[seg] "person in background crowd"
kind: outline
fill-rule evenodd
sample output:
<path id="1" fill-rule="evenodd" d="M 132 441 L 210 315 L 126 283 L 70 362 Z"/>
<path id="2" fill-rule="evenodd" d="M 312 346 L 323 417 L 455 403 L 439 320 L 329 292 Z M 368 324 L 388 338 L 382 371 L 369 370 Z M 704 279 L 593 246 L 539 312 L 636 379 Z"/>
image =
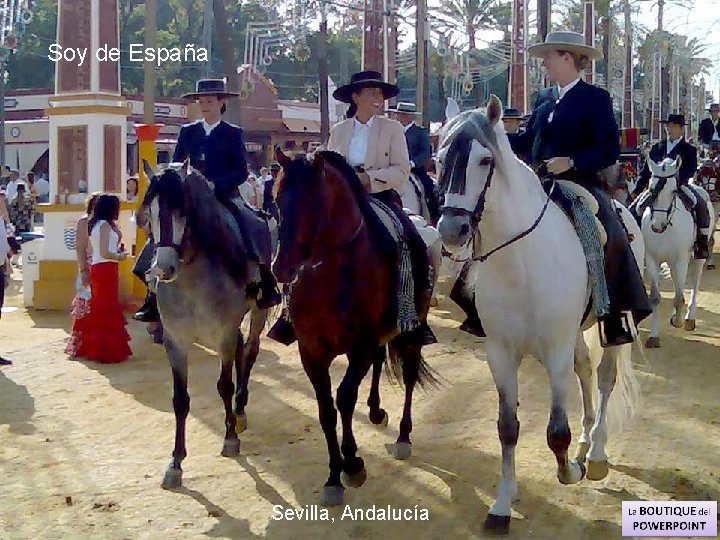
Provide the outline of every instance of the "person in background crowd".
<path id="1" fill-rule="evenodd" d="M 10 246 L 7 239 L 7 232 L 6 225 L 9 221 L 8 211 L 4 199 L 0 197 L 0 319 L 2 316 L 2 308 L 4 304 L 5 291 L 9 284 L 11 274 L 10 257 L 11 253 Z M 0 365 L 12 365 L 11 361 L 0 356 Z"/>
<path id="2" fill-rule="evenodd" d="M 4 185 L 5 186 L 7 185 L 10 179 L 11 168 L 9 165 L 5 165 L 4 167 L 3 165 L 2 171 L 0 174 L 0 184 Z"/>
<path id="3" fill-rule="evenodd" d="M 714 103 L 709 108 L 710 117 L 703 119 L 700 123 L 698 131 L 699 142 L 706 146 L 716 145 L 720 144 L 720 104 Z"/>
<path id="4" fill-rule="evenodd" d="M 76 295 L 72 303 L 71 319 L 72 323 L 72 333 L 65 350 L 66 354 L 72 357 L 80 346 L 81 332 L 84 318 L 89 314 L 89 301 L 91 297 L 90 269 L 92 262 L 92 253 L 90 247 L 88 225 L 93 214 L 96 203 L 101 193 L 96 191 L 86 200 L 86 213 L 77 221 L 76 234 L 76 253 L 79 270 L 76 286 Z"/>
<path id="5" fill-rule="evenodd" d="M 15 229 L 16 234 L 32 232 L 32 217 L 34 210 L 34 204 L 29 194 L 27 193 L 25 184 L 22 180 L 17 183 L 17 194 L 15 198 L 10 201 L 10 217 Z"/>
<path id="6" fill-rule="evenodd" d="M 273 176 L 270 176 L 268 167 L 261 167 L 259 173 L 259 181 L 260 185 L 264 185 L 265 182 L 271 180 Z"/>
<path id="7" fill-rule="evenodd" d="M 39 176 L 35 182 L 35 187 L 37 195 L 37 203 L 49 203 L 50 186 L 49 181 L 46 179 L 44 174 Z"/>
<path id="8" fill-rule="evenodd" d="M 257 203 L 255 187 L 257 181 L 257 177 L 253 174 L 249 173 L 246 181 L 239 186 L 239 190 L 240 194 L 245 202 L 253 208 L 257 208 Z"/>
<path id="9" fill-rule="evenodd" d="M 70 347 L 68 352 L 71 356 L 106 363 L 118 363 L 127 360 L 132 354 L 129 344 L 130 337 L 126 329 L 127 324 L 119 300 L 118 263 L 127 258 L 127 253 L 120 249 L 122 236 L 116 224 L 120 209 L 120 200 L 116 195 L 102 194 L 97 199 L 93 214 L 89 221 L 89 232 L 92 255 L 90 271 L 90 282 L 91 294 L 89 304 L 89 311 L 78 326 L 73 328 L 73 335 L 77 332 L 76 347 Z"/>
<path id="10" fill-rule="evenodd" d="M 270 175 L 269 180 L 266 181 L 263 186 L 263 195 L 262 210 L 272 216 L 275 220 L 279 220 L 279 212 L 275 201 L 274 188 L 275 181 L 281 169 L 280 165 L 277 163 L 273 163 L 270 168 Z"/>
<path id="11" fill-rule="evenodd" d="M 8 201 L 11 202 L 14 200 L 17 194 L 17 187 L 19 176 L 19 172 L 15 170 L 11 170 L 9 173 L 9 180 L 6 187 Z"/>
<path id="12" fill-rule="evenodd" d="M 137 177 L 132 176 L 126 181 L 127 191 L 127 201 L 131 202 L 135 202 L 137 199 L 139 186 Z"/>
<path id="13" fill-rule="evenodd" d="M 505 108 L 502 119 L 503 123 L 506 133 L 511 134 L 518 133 L 520 129 L 520 124 L 524 117 L 517 108 Z"/>

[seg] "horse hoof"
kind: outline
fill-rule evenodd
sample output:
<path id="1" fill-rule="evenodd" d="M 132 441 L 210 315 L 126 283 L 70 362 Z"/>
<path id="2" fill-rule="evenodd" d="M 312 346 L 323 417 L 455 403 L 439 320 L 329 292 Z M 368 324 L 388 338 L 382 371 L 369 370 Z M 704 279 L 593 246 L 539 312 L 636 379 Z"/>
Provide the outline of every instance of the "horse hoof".
<path id="1" fill-rule="evenodd" d="M 649 337 L 646 342 L 645 345 L 646 348 L 660 348 L 660 341 L 659 337 Z"/>
<path id="2" fill-rule="evenodd" d="M 558 479 L 561 484 L 566 485 L 571 485 L 579 482 L 586 476 L 586 468 L 584 463 L 571 460 L 569 463 L 564 475 L 558 472 Z"/>
<path id="3" fill-rule="evenodd" d="M 687 319 L 686 321 L 685 319 L 684 329 L 687 331 L 694 331 L 696 328 L 696 321 L 691 319 Z"/>
<path id="4" fill-rule="evenodd" d="M 411 455 L 411 443 L 401 442 L 397 442 L 397 443 L 385 445 L 391 456 L 398 460 L 407 460 Z"/>
<path id="5" fill-rule="evenodd" d="M 670 324 L 674 327 L 677 328 L 681 328 L 683 324 L 680 320 L 680 319 L 675 316 L 672 316 L 670 320 Z"/>
<path id="6" fill-rule="evenodd" d="M 369 415 L 370 420 L 374 425 L 382 427 L 387 427 L 389 422 L 389 416 L 386 410 L 380 408 L 379 415 L 375 415 L 371 412 Z"/>
<path id="7" fill-rule="evenodd" d="M 607 460 L 603 461 L 598 461 L 588 460 L 587 473 L 587 479 L 594 481 L 598 481 L 604 479 L 608 475 L 609 471 L 609 466 Z"/>
<path id="8" fill-rule="evenodd" d="M 240 414 L 236 414 L 236 429 L 235 427 L 236 434 L 240 435 L 242 433 L 247 430 L 247 416 L 245 412 Z"/>
<path id="9" fill-rule="evenodd" d="M 590 449 L 590 443 L 584 442 L 580 442 L 578 445 L 575 457 L 575 460 L 579 463 L 584 463 L 586 459 L 587 454 Z"/>
<path id="10" fill-rule="evenodd" d="M 353 488 L 360 488 L 365 482 L 367 478 L 367 472 L 364 466 L 358 473 L 350 474 L 343 472 L 341 478 L 343 484 Z"/>
<path id="11" fill-rule="evenodd" d="M 237 457 L 240 453 L 240 439 L 226 439 L 224 442 L 222 452 L 221 450 L 221 455 L 225 457 Z"/>
<path id="12" fill-rule="evenodd" d="M 489 532 L 495 534 L 501 535 L 505 535 L 509 534 L 509 529 L 511 517 L 509 516 L 501 516 L 490 514 L 488 514 L 484 523 L 484 529 Z"/>
<path id="13" fill-rule="evenodd" d="M 321 496 L 320 504 L 325 507 L 339 506 L 343 504 L 343 498 L 344 490 L 343 486 L 324 486 Z"/>
<path id="14" fill-rule="evenodd" d="M 178 488 L 182 486 L 182 470 L 175 468 L 169 465 L 165 471 L 161 487 L 166 490 L 170 489 L 174 489 Z"/>

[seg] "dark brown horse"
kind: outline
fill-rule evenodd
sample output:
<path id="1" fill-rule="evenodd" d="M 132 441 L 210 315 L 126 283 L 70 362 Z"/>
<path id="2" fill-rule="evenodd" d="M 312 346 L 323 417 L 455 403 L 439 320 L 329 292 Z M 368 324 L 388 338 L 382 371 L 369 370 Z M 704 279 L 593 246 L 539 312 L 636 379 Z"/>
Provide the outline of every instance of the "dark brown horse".
<path id="1" fill-rule="evenodd" d="M 396 293 L 397 267 L 393 245 L 389 245 L 382 224 L 371 209 L 369 199 L 354 171 L 338 153 L 320 151 L 311 163 L 301 157 L 291 160 L 278 149 L 275 156 L 283 168 L 277 188 L 277 201 L 280 213 L 279 234 L 279 251 L 272 269 L 280 282 L 293 284 L 290 295 L 289 312 L 298 342 L 303 366 L 315 390 L 321 423 L 330 454 L 330 474 L 322 493 L 321 503 L 330 506 L 342 504 L 344 487 L 340 477 L 343 472 L 346 485 L 360 488 L 367 476 L 362 458 L 357 456 L 357 447 L 352 428 L 352 420 L 360 383 L 373 365 L 372 385 L 368 401 L 370 421 L 377 425 L 387 425 L 387 413 L 380 408 L 379 381 L 386 355 L 386 344 L 389 350 L 391 373 L 404 382 L 406 391 L 399 436 L 391 451 L 396 458 L 405 459 L 410 455 L 411 405 L 414 385 L 438 382 L 421 356 L 421 347 L 410 343 L 405 334 L 398 334 L 396 319 Z M 337 392 L 337 405 L 342 421 L 342 444 L 339 445 L 336 431 L 337 413 L 333 401 L 329 368 L 334 359 L 345 353 L 350 363 Z M 419 316 L 426 321 L 426 311 Z"/>

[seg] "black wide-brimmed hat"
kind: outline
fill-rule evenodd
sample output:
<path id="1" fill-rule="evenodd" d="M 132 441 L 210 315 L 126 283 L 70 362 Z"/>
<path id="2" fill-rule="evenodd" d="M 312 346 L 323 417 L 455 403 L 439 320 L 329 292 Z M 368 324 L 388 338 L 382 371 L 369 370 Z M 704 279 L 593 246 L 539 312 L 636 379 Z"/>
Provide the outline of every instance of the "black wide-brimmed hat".
<path id="1" fill-rule="evenodd" d="M 661 120 L 660 123 L 669 124 L 671 123 L 683 126 L 687 125 L 685 121 L 685 114 L 669 114 L 666 120 Z"/>
<path id="2" fill-rule="evenodd" d="M 226 85 L 224 79 L 202 79 L 197 81 L 196 86 L 196 91 L 193 93 L 189 93 L 182 96 L 183 99 L 196 99 L 202 96 L 217 96 L 219 99 L 239 96 L 239 93 L 229 92 L 226 89 Z"/>
<path id="3" fill-rule="evenodd" d="M 720 111 L 720 104 L 716 103 L 712 103 L 708 109 L 709 112 L 718 111 Z"/>
<path id="4" fill-rule="evenodd" d="M 421 114 L 417 112 L 415 104 L 410 102 L 398 102 L 397 105 L 392 105 L 387 108 L 386 112 L 406 114 L 413 115 L 417 115 Z"/>
<path id="5" fill-rule="evenodd" d="M 516 119 L 521 120 L 525 117 L 524 116 L 517 108 L 505 108 L 503 114 L 503 119 Z"/>
<path id="6" fill-rule="evenodd" d="M 364 88 L 381 88 L 385 100 L 395 97 L 399 94 L 399 89 L 396 85 L 382 81 L 382 75 L 376 71 L 363 71 L 352 75 L 349 83 L 338 88 L 333 93 L 333 98 L 337 100 L 348 104 L 352 103 L 352 94 L 359 91 Z"/>

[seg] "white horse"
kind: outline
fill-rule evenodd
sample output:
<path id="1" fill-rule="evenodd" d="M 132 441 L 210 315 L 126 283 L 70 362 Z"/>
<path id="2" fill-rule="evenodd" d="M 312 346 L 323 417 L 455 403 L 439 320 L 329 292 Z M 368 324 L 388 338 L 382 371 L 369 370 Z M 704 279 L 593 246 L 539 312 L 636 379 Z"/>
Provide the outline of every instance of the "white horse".
<path id="1" fill-rule="evenodd" d="M 693 258 L 693 247 L 696 236 L 696 228 L 692 215 L 679 198 L 679 189 L 677 183 L 677 176 L 680 166 L 680 156 L 675 160 L 667 158 L 658 164 L 651 160 L 647 160 L 652 176 L 648 188 L 654 199 L 652 205 L 646 209 L 642 217 L 641 226 L 647 248 L 646 255 L 646 266 L 651 285 L 650 299 L 653 306 L 652 321 L 650 335 L 646 343 L 647 348 L 660 348 L 660 326 L 658 309 L 660 302 L 659 282 L 661 275 L 661 264 L 666 263 L 669 267 L 675 290 L 674 303 L 674 312 L 670 321 L 675 328 L 683 327 L 683 311 L 685 307 L 684 289 L 688 275 L 690 275 L 691 291 L 689 307 L 684 318 L 685 330 L 692 331 L 696 326 L 697 299 L 705 260 L 698 260 Z M 709 195 L 702 187 L 695 185 L 694 189 L 700 192 L 707 205 L 710 216 L 710 231 L 714 230 L 716 217 Z"/>
<path id="2" fill-rule="evenodd" d="M 589 274 L 585 255 L 577 233 L 559 206 L 549 200 L 535 173 L 514 155 L 501 123 L 502 107 L 497 96 L 491 96 L 486 112 L 468 111 L 453 119 L 442 132 L 439 156 L 445 203 L 438 227 L 446 247 L 455 253 L 478 234 L 483 254 L 503 245 L 490 256 L 479 258 L 474 270 L 476 306 L 488 336 L 485 348 L 490 369 L 499 394 L 498 432 L 502 447 L 502 472 L 497 497 L 485 521 L 485 527 L 496 532 L 508 533 L 512 501 L 518 491 L 515 473 L 515 449 L 518 438 L 518 370 L 521 359 L 527 355 L 535 356 L 545 367 L 550 379 L 552 402 L 547 433 L 548 444 L 557 459 L 557 477 L 562 484 L 574 484 L 582 479 L 586 471 L 584 463 L 587 457 L 587 477 L 598 481 L 608 474 L 606 450 L 608 406 L 625 416 L 631 416 L 637 403 L 638 389 L 631 362 L 631 345 L 602 349 L 593 315 L 583 322 L 590 298 Z M 574 369 L 580 381 L 584 411 L 576 461 L 569 459 L 567 451 L 572 438 L 565 409 Z M 636 237 L 634 247 L 643 259 L 640 230 L 631 218 L 626 224 Z M 581 330 L 593 327 L 594 332 L 588 332 L 589 347 Z M 612 397 L 621 397 L 608 402 L 617 379 L 618 389 Z M 592 399 L 597 391 L 599 395 L 597 413 Z"/>

